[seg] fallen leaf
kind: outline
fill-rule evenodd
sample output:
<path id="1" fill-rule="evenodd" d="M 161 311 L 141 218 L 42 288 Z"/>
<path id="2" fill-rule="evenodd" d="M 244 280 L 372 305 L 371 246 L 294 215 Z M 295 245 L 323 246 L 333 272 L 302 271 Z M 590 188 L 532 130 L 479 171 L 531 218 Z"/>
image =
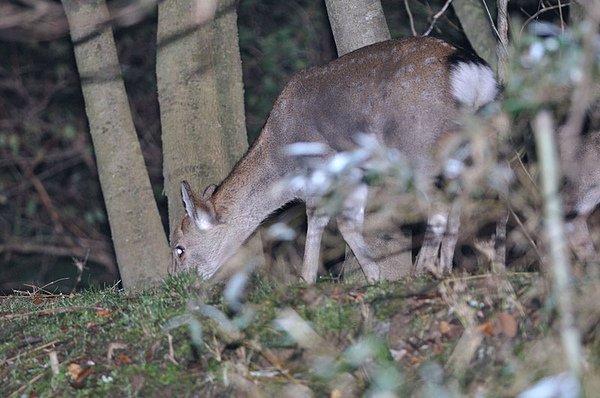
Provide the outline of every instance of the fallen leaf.
<path id="1" fill-rule="evenodd" d="M 478 331 L 488 336 L 492 336 L 494 332 L 494 328 L 492 323 L 488 321 L 488 322 L 485 323 L 478 326 Z"/>
<path id="2" fill-rule="evenodd" d="M 513 316 L 509 313 L 505 312 L 500 312 L 497 316 L 498 326 L 499 332 L 503 334 L 507 337 L 511 338 L 515 337 L 518 331 L 518 327 L 517 322 Z"/>
<path id="3" fill-rule="evenodd" d="M 118 349 L 123 349 L 127 348 L 127 344 L 114 342 L 109 344 L 107 354 L 107 361 L 110 362 L 114 357 L 114 351 Z"/>
<path id="4" fill-rule="evenodd" d="M 447 335 L 450 333 L 451 329 L 451 327 L 449 323 L 445 321 L 441 321 L 439 325 L 439 330 L 442 335 Z"/>
<path id="5" fill-rule="evenodd" d="M 91 374 L 92 373 L 94 368 L 93 367 L 89 367 L 80 372 L 76 379 L 72 381 L 71 382 L 70 384 L 75 388 L 79 389 L 83 388 L 86 380 Z"/>
<path id="6" fill-rule="evenodd" d="M 106 309 L 98 309 L 95 314 L 100 317 L 105 318 L 109 318 L 112 316 L 112 312 Z"/>
<path id="7" fill-rule="evenodd" d="M 152 345 L 152 346 L 145 351 L 145 358 L 146 362 L 149 362 L 154 359 L 155 355 L 157 351 L 160 346 L 160 340 L 156 340 Z"/>
<path id="8" fill-rule="evenodd" d="M 130 357 L 126 354 L 120 354 L 116 357 L 115 361 L 117 365 L 130 364 L 132 363 L 132 361 Z"/>
<path id="9" fill-rule="evenodd" d="M 83 372 L 83 368 L 78 364 L 74 363 L 72 363 L 68 365 L 68 373 L 72 380 L 73 379 L 74 380 L 78 378 L 81 373 Z"/>
<path id="10" fill-rule="evenodd" d="M 334 389 L 331 391 L 330 398 L 342 398 L 342 391 L 338 389 Z"/>

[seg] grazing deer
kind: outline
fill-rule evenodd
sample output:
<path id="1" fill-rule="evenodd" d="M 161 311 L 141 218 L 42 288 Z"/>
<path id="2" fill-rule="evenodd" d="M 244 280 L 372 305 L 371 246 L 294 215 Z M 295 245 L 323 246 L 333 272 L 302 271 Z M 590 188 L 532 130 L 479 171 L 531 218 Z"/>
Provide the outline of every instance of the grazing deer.
<path id="1" fill-rule="evenodd" d="M 567 236 L 577 258 L 585 264 L 599 261 L 587 224 L 587 220 L 596 207 L 600 202 L 600 131 L 591 133 L 582 138 L 576 149 L 573 153 L 575 157 L 568 166 L 575 169 L 567 173 L 566 183 L 563 190 L 566 212 L 570 219 L 567 225 Z M 566 160 L 561 152 L 562 163 L 564 168 Z"/>
<path id="2" fill-rule="evenodd" d="M 259 136 L 228 176 L 219 186 L 209 186 L 200 196 L 194 193 L 186 181 L 181 183 L 181 192 L 186 215 L 172 233 L 172 272 L 194 269 L 205 279 L 213 276 L 270 213 L 293 200 L 302 200 L 306 203 L 308 222 L 305 250 L 301 276 L 308 283 L 316 282 L 322 233 L 330 218 L 316 206 L 320 200 L 301 188 L 270 189 L 286 175 L 308 174 L 306 161 L 286 155 L 285 149 L 291 144 L 303 142 L 318 143 L 327 148 L 320 156 L 325 159 L 339 152 L 356 148 L 354 137 L 360 133 L 372 136 L 385 146 L 398 149 L 414 167 L 415 176 L 432 181 L 439 168 L 434 157 L 437 143 L 446 135 L 458 131 L 460 115 L 464 110 L 473 111 L 494 100 L 497 94 L 497 83 L 490 67 L 477 57 L 471 56 L 438 39 L 422 37 L 387 41 L 359 49 L 322 66 L 311 68 L 295 75 L 280 94 Z M 339 230 L 356 257 L 368 281 L 373 282 L 380 280 L 379 268 L 372 258 L 361 234 L 368 187 L 364 184 L 357 187 L 345 200 L 337 220 Z M 444 210 L 429 216 L 426 239 L 431 239 L 419 261 L 432 266 L 437 260 L 437 248 L 444 236 L 449 214 Z M 446 264 L 453 259 L 444 258 L 440 261 Z"/>

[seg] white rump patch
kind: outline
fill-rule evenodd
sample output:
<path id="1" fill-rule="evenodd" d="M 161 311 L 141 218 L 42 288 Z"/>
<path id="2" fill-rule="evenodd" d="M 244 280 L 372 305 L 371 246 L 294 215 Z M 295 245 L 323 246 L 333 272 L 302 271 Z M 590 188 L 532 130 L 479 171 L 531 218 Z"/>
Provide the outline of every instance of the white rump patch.
<path id="1" fill-rule="evenodd" d="M 453 67 L 450 73 L 450 79 L 452 90 L 452 94 L 457 101 L 466 106 L 477 109 L 491 102 L 496 98 L 498 91 L 498 85 L 491 68 L 485 65 L 471 62 L 460 62 Z"/>

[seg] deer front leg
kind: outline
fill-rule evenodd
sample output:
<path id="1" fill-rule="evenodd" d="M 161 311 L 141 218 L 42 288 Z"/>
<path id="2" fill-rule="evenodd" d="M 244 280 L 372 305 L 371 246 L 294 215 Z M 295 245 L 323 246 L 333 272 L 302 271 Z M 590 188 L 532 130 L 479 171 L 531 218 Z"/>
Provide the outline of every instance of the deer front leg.
<path id="1" fill-rule="evenodd" d="M 368 193 L 368 189 L 366 185 L 359 185 L 345 200 L 343 206 L 342 213 L 336 218 L 339 230 L 348 245 L 355 255 L 368 282 L 373 283 L 380 280 L 380 271 L 379 267 L 373 260 L 369 249 L 363 237 L 362 232 L 364 221 L 364 216 Z"/>
<path id="2" fill-rule="evenodd" d="M 585 265 L 596 260 L 596 253 L 587 224 L 587 215 L 579 215 L 567 224 L 567 232 L 568 240 L 578 260 Z"/>
<path id="3" fill-rule="evenodd" d="M 442 274 L 451 272 L 453 267 L 453 258 L 458 238 L 458 234 L 460 227 L 460 205 L 456 202 L 451 205 L 449 212 L 446 229 L 441 243 L 439 272 Z"/>
<path id="4" fill-rule="evenodd" d="M 316 200 L 307 200 L 306 204 L 307 222 L 307 232 L 305 246 L 305 251 L 301 274 L 302 279 L 307 283 L 311 284 L 316 282 L 319 265 L 320 249 L 322 236 L 325 228 L 329 222 L 330 216 L 318 211 Z"/>

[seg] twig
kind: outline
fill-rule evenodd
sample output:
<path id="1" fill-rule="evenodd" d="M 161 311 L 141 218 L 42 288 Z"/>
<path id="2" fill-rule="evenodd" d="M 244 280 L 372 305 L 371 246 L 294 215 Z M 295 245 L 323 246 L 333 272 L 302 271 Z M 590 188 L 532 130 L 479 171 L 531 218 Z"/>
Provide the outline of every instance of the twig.
<path id="1" fill-rule="evenodd" d="M 79 259 L 74 257 L 72 259 L 74 264 L 77 269 L 78 274 L 75 283 L 71 292 L 72 293 L 74 293 L 77 286 L 81 281 L 84 269 L 86 268 L 88 258 L 90 250 L 88 248 L 85 258 L 82 260 Z"/>
<path id="2" fill-rule="evenodd" d="M 412 12 L 408 3 L 408 0 L 404 0 L 404 4 L 409 20 L 411 31 L 413 36 L 418 36 L 418 35 L 415 28 L 413 14 L 412 16 Z"/>
<path id="3" fill-rule="evenodd" d="M 482 2 L 486 11 L 490 24 L 494 32 L 499 39 L 500 35 L 496 27 L 496 25 L 494 21 L 488 6 L 485 0 L 482 1 Z"/>
<path id="4" fill-rule="evenodd" d="M 14 397 L 12 396 L 17 396 L 23 391 L 27 388 L 35 383 L 39 380 L 45 375 L 47 371 L 45 370 L 31 379 L 26 383 L 8 395 L 7 398 Z"/>
<path id="5" fill-rule="evenodd" d="M 524 29 L 528 26 L 530 22 L 538 17 L 543 13 L 556 9 L 560 9 L 562 15 L 562 8 L 571 6 L 571 2 L 567 3 L 561 3 L 551 6 L 546 6 L 539 10 L 535 13 L 529 17 L 525 21 L 522 26 L 520 30 L 519 35 L 522 35 Z M 562 25 L 562 17 L 561 19 L 561 27 Z"/>
<path id="6" fill-rule="evenodd" d="M 498 72 L 500 83 L 506 83 L 508 62 L 508 46 L 509 42 L 508 37 L 508 0 L 499 0 L 497 5 L 498 9 L 497 22 L 498 41 L 496 49 L 496 53 L 498 61 Z"/>
<path id="7" fill-rule="evenodd" d="M 88 248 L 82 247 L 67 247 L 54 244 L 42 244 L 19 240 L 14 241 L 10 241 L 0 245 L 0 253 L 7 252 L 13 252 L 27 254 L 43 254 L 48 256 L 67 257 L 73 257 L 82 258 L 88 256 L 88 260 L 101 265 L 111 272 L 116 273 L 116 265 L 113 257 L 107 249 L 102 247 L 94 247 L 92 252 Z M 96 242 L 88 240 L 83 243 L 85 245 L 92 245 L 99 246 Z M 91 253 L 87 256 L 88 251 Z"/>
<path id="8" fill-rule="evenodd" d="M 427 30 L 423 35 L 424 36 L 428 36 L 431 32 L 437 21 L 445 12 L 452 2 L 452 0 L 447 0 L 446 2 L 440 11 L 433 16 L 432 21 L 429 28 Z"/>
<path id="9" fill-rule="evenodd" d="M 570 276 L 569 278 L 570 263 L 565 243 L 564 224 L 562 220 L 562 207 L 559 192 L 559 169 L 553 119 L 551 113 L 546 110 L 542 110 L 534 117 L 533 126 L 537 153 L 540 162 L 541 176 L 544 202 L 545 226 L 544 230 L 548 247 L 553 279 L 553 288 L 560 318 L 560 330 L 563 347 L 569 368 L 574 377 L 581 381 L 583 360 L 580 334 L 575 325 L 575 319 L 573 313 L 573 302 Z"/>
<path id="10" fill-rule="evenodd" d="M 85 306 L 68 306 L 70 307 L 53 308 L 14 314 L 11 313 L 9 314 L 0 315 L 0 320 L 11 320 L 30 316 L 35 315 L 47 315 L 84 310 L 90 309 L 95 310 L 103 309 L 101 307 Z"/>
<path id="11" fill-rule="evenodd" d="M 9 362 L 17 359 L 24 356 L 44 349 L 50 346 L 52 346 L 61 343 L 61 340 L 54 340 L 50 342 L 25 352 L 19 352 L 19 354 L 12 357 L 6 359 L 0 362 L 0 367 Z"/>

